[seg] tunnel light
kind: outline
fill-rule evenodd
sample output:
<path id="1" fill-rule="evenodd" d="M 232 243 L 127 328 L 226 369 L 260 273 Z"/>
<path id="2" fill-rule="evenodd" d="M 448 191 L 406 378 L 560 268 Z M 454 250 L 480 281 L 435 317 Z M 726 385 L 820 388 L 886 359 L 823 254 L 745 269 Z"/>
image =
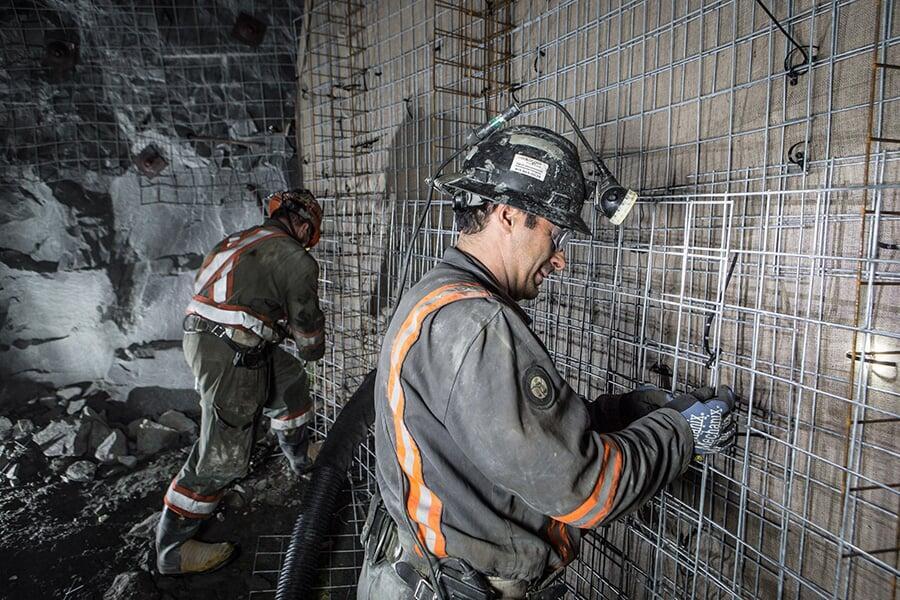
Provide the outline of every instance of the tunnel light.
<path id="1" fill-rule="evenodd" d="M 900 360 L 900 350 L 887 347 L 887 344 L 879 340 L 870 345 L 870 350 L 853 352 L 847 352 L 846 357 L 851 360 L 861 362 L 867 366 L 872 374 L 882 379 L 887 379 L 891 380 L 896 379 L 897 375 L 898 360 Z"/>

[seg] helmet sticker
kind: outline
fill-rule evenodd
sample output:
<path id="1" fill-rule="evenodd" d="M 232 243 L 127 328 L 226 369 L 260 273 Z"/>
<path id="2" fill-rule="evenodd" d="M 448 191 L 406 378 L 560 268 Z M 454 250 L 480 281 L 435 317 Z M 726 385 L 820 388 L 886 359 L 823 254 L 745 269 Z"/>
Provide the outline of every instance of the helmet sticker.
<path id="1" fill-rule="evenodd" d="M 532 158 L 522 154 L 516 154 L 513 159 L 510 170 L 522 174 L 540 181 L 544 181 L 549 167 L 547 163 Z"/>

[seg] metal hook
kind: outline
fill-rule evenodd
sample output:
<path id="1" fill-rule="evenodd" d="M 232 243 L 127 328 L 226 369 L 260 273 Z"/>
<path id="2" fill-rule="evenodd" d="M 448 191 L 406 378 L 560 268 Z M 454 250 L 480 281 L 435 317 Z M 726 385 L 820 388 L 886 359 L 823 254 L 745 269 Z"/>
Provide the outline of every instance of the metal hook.
<path id="1" fill-rule="evenodd" d="M 757 3 L 763 10 L 794 47 L 788 53 L 784 61 L 784 65 L 790 85 L 797 85 L 799 76 L 805 74 L 809 69 L 811 65 L 818 57 L 818 46 L 811 46 L 813 51 L 811 56 L 804 47 L 797 42 L 784 27 L 781 23 L 761 0 L 756 0 Z M 794 64 L 793 59 L 794 55 L 798 50 L 803 58 L 801 62 Z"/>
<path id="2" fill-rule="evenodd" d="M 802 148 L 808 146 L 808 141 L 802 141 L 794 144 L 789 148 L 787 157 L 789 162 L 798 166 L 805 171 L 807 162 L 807 158 L 806 154 Z"/>
<path id="3" fill-rule="evenodd" d="M 540 58 L 546 56 L 546 52 L 538 46 L 536 49 L 537 54 L 536 55 L 533 66 L 536 73 L 541 74 L 541 72 L 538 67 L 538 62 Z"/>

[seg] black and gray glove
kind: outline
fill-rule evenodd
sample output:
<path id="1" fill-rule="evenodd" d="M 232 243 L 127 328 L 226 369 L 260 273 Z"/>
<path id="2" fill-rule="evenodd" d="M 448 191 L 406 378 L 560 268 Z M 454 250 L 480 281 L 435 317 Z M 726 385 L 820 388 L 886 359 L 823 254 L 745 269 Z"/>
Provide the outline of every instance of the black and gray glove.
<path id="1" fill-rule="evenodd" d="M 729 386 L 720 386 L 715 390 L 711 387 L 698 388 L 689 393 L 680 395 L 666 405 L 667 408 L 678 410 L 687 421 L 692 431 L 694 440 L 694 454 L 702 455 L 711 455 L 721 452 L 734 443 L 736 435 L 736 427 L 732 413 L 735 403 L 734 393 Z"/>
<path id="2" fill-rule="evenodd" d="M 643 385 L 632 391 L 622 394 L 605 394 L 598 396 L 594 402 L 587 403 L 593 430 L 603 433 L 618 431 L 626 427 L 635 421 L 670 403 L 674 397 L 671 393 L 651 385 Z"/>

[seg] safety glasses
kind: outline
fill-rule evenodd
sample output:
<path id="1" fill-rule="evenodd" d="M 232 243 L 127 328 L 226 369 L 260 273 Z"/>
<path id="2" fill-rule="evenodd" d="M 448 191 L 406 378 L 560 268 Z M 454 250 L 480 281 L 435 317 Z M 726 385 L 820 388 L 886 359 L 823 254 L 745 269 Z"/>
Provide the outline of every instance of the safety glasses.
<path id="1" fill-rule="evenodd" d="M 565 229 L 554 225 L 551 234 L 551 238 L 555 252 L 563 251 L 571 236 L 572 231 L 569 229 Z"/>

